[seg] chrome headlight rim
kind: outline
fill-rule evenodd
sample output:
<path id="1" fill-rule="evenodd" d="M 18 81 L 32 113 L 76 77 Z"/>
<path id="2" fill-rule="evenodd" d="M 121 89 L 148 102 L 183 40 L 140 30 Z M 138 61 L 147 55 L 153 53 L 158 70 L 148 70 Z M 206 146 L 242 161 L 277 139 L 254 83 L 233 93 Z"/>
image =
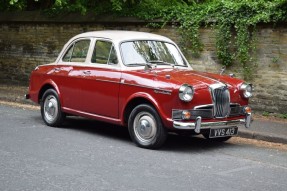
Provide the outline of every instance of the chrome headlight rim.
<path id="1" fill-rule="evenodd" d="M 185 102 L 189 102 L 193 99 L 194 93 L 194 89 L 191 85 L 187 84 L 182 84 L 179 89 L 179 96 L 180 100 L 184 101 Z"/>
<path id="2" fill-rule="evenodd" d="M 252 97 L 253 93 L 252 95 L 253 91 L 253 89 L 252 84 L 248 83 L 244 83 L 240 86 L 240 90 L 242 91 L 242 94 L 244 98 L 248 98 Z"/>

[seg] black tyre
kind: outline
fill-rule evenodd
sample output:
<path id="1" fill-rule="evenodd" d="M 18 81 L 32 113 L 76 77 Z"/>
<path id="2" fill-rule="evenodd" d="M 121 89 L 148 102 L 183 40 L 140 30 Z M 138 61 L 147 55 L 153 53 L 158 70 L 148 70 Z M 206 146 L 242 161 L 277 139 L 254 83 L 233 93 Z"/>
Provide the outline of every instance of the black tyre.
<path id="1" fill-rule="evenodd" d="M 163 127 L 160 116 L 159 115 L 155 109 L 151 106 L 146 104 L 141 104 L 134 108 L 131 113 L 129 117 L 128 124 L 129 133 L 131 138 L 136 145 L 143 148 L 153 149 L 157 149 L 161 147 L 163 145 L 166 140 L 167 136 L 167 132 L 165 128 Z"/>
<path id="2" fill-rule="evenodd" d="M 230 139 L 231 138 L 233 137 L 231 136 L 223 137 L 213 138 L 209 138 L 209 134 L 203 134 L 204 138 L 210 141 L 217 142 L 224 142 Z"/>
<path id="3" fill-rule="evenodd" d="M 65 118 L 65 114 L 61 111 L 61 107 L 59 99 L 57 92 L 53 89 L 49 89 L 47 90 L 46 90 L 42 97 L 41 104 L 41 112 L 42 118 L 47 125 L 50 126 L 55 127 L 60 126 Z"/>

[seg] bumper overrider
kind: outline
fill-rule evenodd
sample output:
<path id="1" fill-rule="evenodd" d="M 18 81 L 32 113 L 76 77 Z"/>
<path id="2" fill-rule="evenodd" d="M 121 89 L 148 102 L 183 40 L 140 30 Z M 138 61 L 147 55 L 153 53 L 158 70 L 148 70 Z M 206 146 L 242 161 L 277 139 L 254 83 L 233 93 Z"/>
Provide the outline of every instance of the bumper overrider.
<path id="1" fill-rule="evenodd" d="M 252 119 L 252 115 L 251 112 L 247 112 L 246 111 L 245 116 L 243 119 L 229 120 L 220 121 L 212 122 L 202 122 L 202 116 L 198 116 L 195 118 L 195 122 L 191 122 L 177 121 L 173 120 L 173 127 L 177 129 L 189 130 L 193 130 L 197 133 L 200 133 L 201 129 L 220 128 L 231 127 L 236 126 L 243 125 L 247 128 L 250 128 L 251 123 Z"/>

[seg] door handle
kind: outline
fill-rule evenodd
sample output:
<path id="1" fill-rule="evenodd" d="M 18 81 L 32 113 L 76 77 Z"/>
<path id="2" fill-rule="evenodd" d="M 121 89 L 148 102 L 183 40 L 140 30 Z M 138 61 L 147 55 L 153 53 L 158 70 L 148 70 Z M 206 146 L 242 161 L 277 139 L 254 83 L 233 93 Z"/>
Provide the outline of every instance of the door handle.
<path id="1" fill-rule="evenodd" d="M 61 71 L 61 68 L 54 68 L 54 72 L 58 72 Z"/>
<path id="2" fill-rule="evenodd" d="M 91 71 L 83 71 L 83 74 L 86 76 L 91 74 Z"/>

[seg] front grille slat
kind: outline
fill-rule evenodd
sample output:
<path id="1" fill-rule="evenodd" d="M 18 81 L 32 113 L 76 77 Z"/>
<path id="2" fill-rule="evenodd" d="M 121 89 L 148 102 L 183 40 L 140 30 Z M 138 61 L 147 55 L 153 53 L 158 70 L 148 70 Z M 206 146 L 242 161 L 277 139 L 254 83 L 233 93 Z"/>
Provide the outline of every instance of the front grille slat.
<path id="1" fill-rule="evenodd" d="M 226 85 L 222 84 L 213 84 L 215 85 L 211 85 L 210 88 L 211 93 L 214 107 L 214 117 L 217 118 L 224 118 L 229 116 L 230 112 L 230 96 L 229 91 Z"/>

